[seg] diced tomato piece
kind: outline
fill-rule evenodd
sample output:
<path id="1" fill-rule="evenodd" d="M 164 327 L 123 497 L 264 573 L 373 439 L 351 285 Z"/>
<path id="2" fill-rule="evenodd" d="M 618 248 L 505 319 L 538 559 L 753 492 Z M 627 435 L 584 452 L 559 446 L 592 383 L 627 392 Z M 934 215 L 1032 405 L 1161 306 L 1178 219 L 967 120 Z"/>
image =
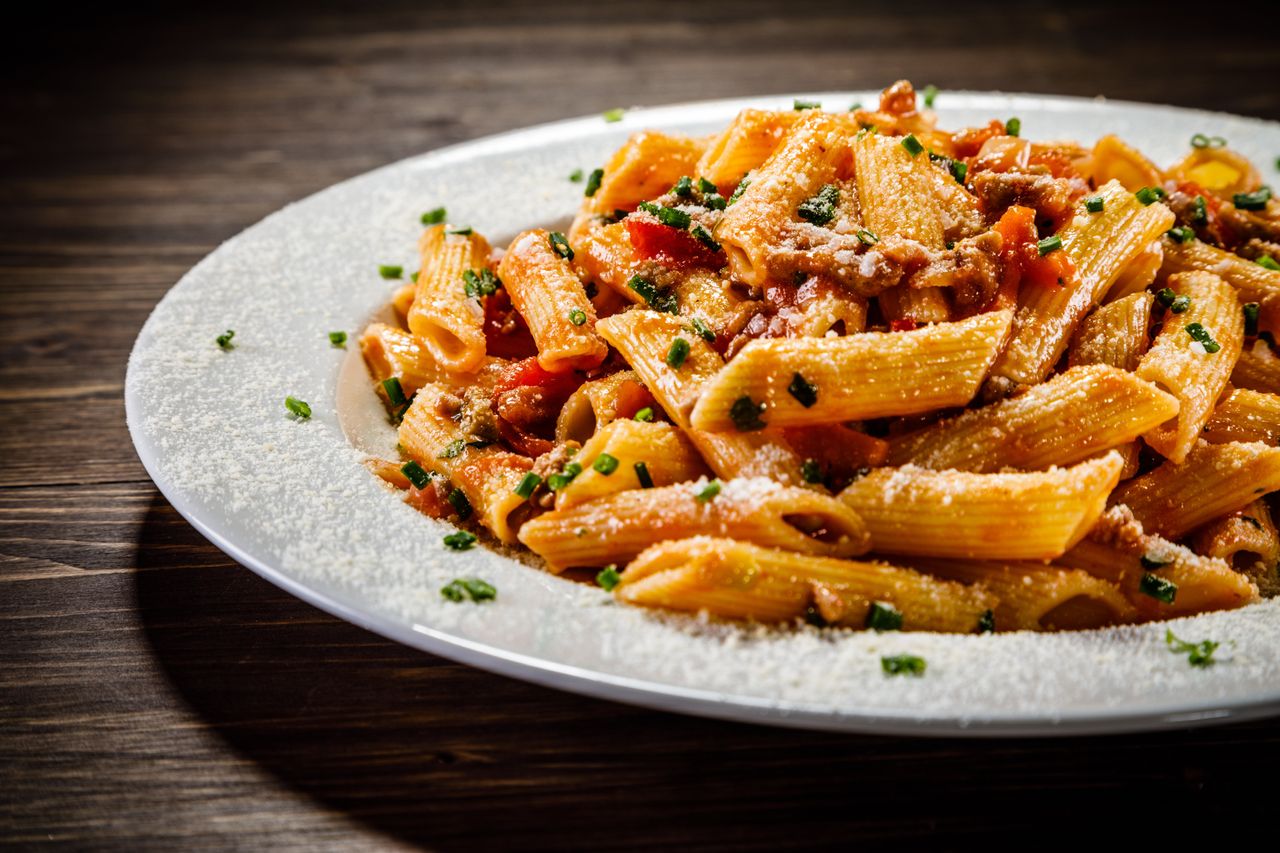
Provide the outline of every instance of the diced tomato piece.
<path id="1" fill-rule="evenodd" d="M 494 410 L 497 415 L 500 436 L 516 452 L 535 457 L 551 448 L 550 437 L 558 414 L 570 396 L 583 382 L 582 375 L 572 371 L 552 373 L 543 369 L 534 356 L 514 363 L 505 370 L 496 383 L 492 397 Z"/>
<path id="2" fill-rule="evenodd" d="M 987 126 L 980 128 L 969 128 L 961 131 L 953 137 L 956 158 L 967 158 L 974 157 L 988 140 L 996 136 L 1006 135 L 1005 125 L 997 120 L 992 120 Z"/>
<path id="3" fill-rule="evenodd" d="M 638 256 L 644 259 L 655 259 L 674 267 L 705 267 L 718 269 L 726 263 L 723 251 L 714 251 L 700 242 L 688 232 L 663 224 L 648 214 L 630 214 L 624 221 L 632 244 Z"/>
<path id="4" fill-rule="evenodd" d="M 908 316 L 903 318 L 890 321 L 889 327 L 891 331 L 896 332 L 911 331 L 916 329 L 920 324 L 913 318 Z"/>
<path id="5" fill-rule="evenodd" d="M 1016 205 L 1008 209 L 994 227 L 1003 239 L 1001 255 L 1007 277 L 1015 270 L 1018 277 L 1015 287 L 1025 281 L 1037 286 L 1063 286 L 1074 275 L 1075 269 L 1070 257 L 1060 248 L 1042 256 L 1039 251 L 1034 209 Z M 1002 285 L 1001 292 L 1005 290 L 1006 280 Z"/>
<path id="6" fill-rule="evenodd" d="M 500 376 L 492 393 L 495 397 L 514 388 L 525 386 L 535 386 L 541 388 L 548 397 L 559 399 L 561 406 L 568 397 L 583 381 L 581 376 L 571 371 L 560 373 L 553 373 L 542 368 L 536 357 L 528 357 L 509 365 Z"/>
<path id="7" fill-rule="evenodd" d="M 446 482 L 434 477 L 424 488 L 420 489 L 410 486 L 404 498 L 405 502 L 429 517 L 440 519 L 448 517 L 456 512 L 452 505 L 447 501 L 447 487 Z"/>
<path id="8" fill-rule="evenodd" d="M 525 322 L 512 305 L 509 296 L 505 288 L 500 288 L 492 294 L 484 298 L 484 326 L 487 354 L 493 357 L 522 359 L 535 354 L 538 350 Z"/>

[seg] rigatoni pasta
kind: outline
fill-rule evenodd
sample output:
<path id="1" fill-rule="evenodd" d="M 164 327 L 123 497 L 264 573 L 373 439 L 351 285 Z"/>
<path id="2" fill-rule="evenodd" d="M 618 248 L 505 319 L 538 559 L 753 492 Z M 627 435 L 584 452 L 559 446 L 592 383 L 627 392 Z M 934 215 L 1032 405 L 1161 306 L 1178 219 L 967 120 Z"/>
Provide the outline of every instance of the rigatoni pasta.
<path id="1" fill-rule="evenodd" d="M 398 431 L 400 459 L 368 460 L 371 468 L 423 513 L 471 528 L 445 536 L 445 546 L 465 551 L 482 535 L 529 550 L 551 572 L 596 578 L 619 602 L 723 618 L 859 629 L 964 632 L 1085 629 L 1239 607 L 1280 591 L 1273 495 L 1280 487 L 1280 247 L 1280 208 L 1246 160 L 1225 148 L 1199 149 L 1166 172 L 1114 135 L 1093 146 L 1023 139 L 1012 121 L 948 132 L 899 80 L 871 111 L 743 111 L 720 133 L 703 139 L 643 130 L 586 177 L 582 204 L 567 234 L 530 227 L 497 253 L 474 229 L 435 223 L 421 236 L 421 268 L 358 339 L 371 382 Z"/>

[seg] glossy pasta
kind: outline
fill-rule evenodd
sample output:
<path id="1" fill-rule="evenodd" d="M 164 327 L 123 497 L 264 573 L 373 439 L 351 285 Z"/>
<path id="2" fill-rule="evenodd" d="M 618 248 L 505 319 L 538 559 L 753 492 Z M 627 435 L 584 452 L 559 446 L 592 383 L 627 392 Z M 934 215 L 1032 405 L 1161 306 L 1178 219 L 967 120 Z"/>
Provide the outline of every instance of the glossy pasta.
<path id="1" fill-rule="evenodd" d="M 357 339 L 373 386 L 398 430 L 400 459 L 370 459 L 370 467 L 422 512 L 470 528 L 445 537 L 445 546 L 466 550 L 480 535 L 529 552 L 549 571 L 598 582 L 625 604 L 756 622 L 949 632 L 1085 629 L 1243 606 L 1279 591 L 1280 540 L 1272 506 L 1280 481 L 1280 207 L 1240 155 L 1205 143 L 1165 170 L 1123 139 L 1108 135 L 1092 146 L 1023 139 L 1013 121 L 946 131 L 901 80 L 871 109 L 744 110 L 718 133 L 701 139 L 646 129 L 585 175 L 583 202 L 567 234 L 531 225 L 498 252 L 473 228 L 433 220 L 420 239 L 421 267 Z"/>

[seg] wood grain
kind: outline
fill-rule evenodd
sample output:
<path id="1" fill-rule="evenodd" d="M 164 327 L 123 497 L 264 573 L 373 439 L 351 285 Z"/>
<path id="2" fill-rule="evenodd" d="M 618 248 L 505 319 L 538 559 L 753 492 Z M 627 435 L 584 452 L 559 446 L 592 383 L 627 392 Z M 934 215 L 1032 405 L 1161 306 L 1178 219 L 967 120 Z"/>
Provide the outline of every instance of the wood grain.
<path id="1" fill-rule="evenodd" d="M 948 88 L 998 88 L 1156 101 L 1280 119 L 1280 54 L 1248 37 L 1270 13 L 1234 5 L 1228 14 L 1185 16 L 1102 4 L 977 7 L 970 4 L 766 2 L 520 4 L 503 0 L 467 16 L 461 4 L 238 3 L 175 10 L 172 4 L 24 12 L 0 37 L 0 511 L 0 847 L 62 846 L 98 849 L 394 849 L 759 850 L 893 845 L 908 848 L 1005 847 L 1034 831 L 1051 848 L 1125 838 L 1233 841 L 1234 828 L 1267 815 L 1265 776 L 1280 756 L 1280 724 L 1271 722 L 1113 738 L 979 742 L 824 735 L 685 718 L 576 697 L 485 674 L 401 647 L 322 614 L 238 567 L 206 542 L 156 493 L 129 446 L 120 397 L 128 348 L 151 307 L 183 272 L 219 243 L 285 203 L 380 164 L 474 136 L 608 108 L 754 93 L 877 88 L 902 75 Z"/>

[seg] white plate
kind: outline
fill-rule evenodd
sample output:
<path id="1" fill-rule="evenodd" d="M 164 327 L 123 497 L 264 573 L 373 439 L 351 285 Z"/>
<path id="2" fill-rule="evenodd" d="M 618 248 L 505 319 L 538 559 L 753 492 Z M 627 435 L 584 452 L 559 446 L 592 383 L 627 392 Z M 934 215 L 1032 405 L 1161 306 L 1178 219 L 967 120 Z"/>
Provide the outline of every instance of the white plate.
<path id="1" fill-rule="evenodd" d="M 395 285 L 378 277 L 379 263 L 414 269 L 420 213 L 446 204 L 452 221 L 470 223 L 500 246 L 525 227 L 567 222 L 579 203 L 583 187 L 566 176 L 599 165 L 632 132 L 646 127 L 701 134 L 721 127 L 744 106 L 790 109 L 794 98 L 773 96 L 630 111 L 620 124 L 589 117 L 508 133 L 416 157 L 342 183 L 278 212 L 229 241 L 190 271 L 160 303 L 142 330 L 130 359 L 126 390 L 129 429 L 144 465 L 174 507 L 219 548 L 267 579 L 326 611 L 405 644 L 502 674 L 590 695 L 675 711 L 781 725 L 856 731 L 944 735 L 1069 734 L 1135 730 L 1260 716 L 1280 712 L 1280 601 L 1168 623 L 1182 638 L 1223 640 L 1219 664 L 1198 670 L 1164 647 L 1165 623 L 1082 633 L 961 636 L 768 630 L 718 626 L 614 605 L 604 591 L 551 576 L 493 551 L 449 552 L 440 543 L 447 526 L 423 517 L 380 486 L 345 439 L 334 410 L 342 352 L 329 347 L 328 330 L 355 332 L 387 302 Z M 1017 115 L 1027 138 L 1091 140 L 1114 131 L 1163 164 L 1181 156 L 1194 132 L 1223 136 L 1274 180 L 1280 125 L 1232 116 L 1144 105 L 1063 98 L 944 92 L 936 101 L 943 127 L 959 127 Z M 438 592 L 450 579 L 483 576 L 499 588 L 497 601 L 481 605 L 448 603 Z M 881 672 L 880 655 L 906 652 L 927 658 L 925 677 L 888 677 Z M 282 403 L 288 393 L 309 401 L 315 414 L 308 423 L 289 419 Z M 834 109 L 875 99 L 874 93 L 809 94 Z M 236 331 L 234 352 L 220 352 L 213 339 L 228 327 Z"/>

